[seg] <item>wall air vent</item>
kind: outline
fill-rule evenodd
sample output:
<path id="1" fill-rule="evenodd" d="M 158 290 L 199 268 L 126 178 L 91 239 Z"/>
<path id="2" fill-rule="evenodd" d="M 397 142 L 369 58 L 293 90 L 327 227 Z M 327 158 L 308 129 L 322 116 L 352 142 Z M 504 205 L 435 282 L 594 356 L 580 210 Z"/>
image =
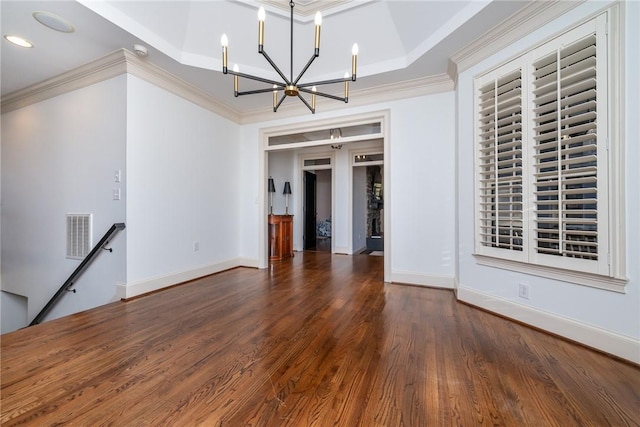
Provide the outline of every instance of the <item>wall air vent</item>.
<path id="1" fill-rule="evenodd" d="M 67 214 L 67 234 L 67 252 L 66 257 L 72 259 L 83 259 L 88 255 L 92 248 L 92 214 Z"/>

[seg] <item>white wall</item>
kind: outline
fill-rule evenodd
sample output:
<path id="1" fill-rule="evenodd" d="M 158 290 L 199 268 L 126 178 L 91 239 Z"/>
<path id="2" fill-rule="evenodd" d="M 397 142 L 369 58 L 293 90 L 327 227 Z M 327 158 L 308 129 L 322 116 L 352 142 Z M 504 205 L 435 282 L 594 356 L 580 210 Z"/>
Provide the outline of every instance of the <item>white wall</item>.
<path id="1" fill-rule="evenodd" d="M 240 251 L 240 192 L 252 193 L 246 186 L 241 187 L 241 161 L 239 145 L 240 127 L 232 122 L 132 75 L 128 75 L 127 120 L 127 166 L 129 173 L 127 184 L 127 285 L 122 291 L 128 297 L 237 265 Z"/>
<path id="2" fill-rule="evenodd" d="M 391 191 L 392 261 L 392 281 L 447 287 L 453 287 L 455 251 L 454 233 L 455 215 L 454 209 L 455 191 L 455 97 L 453 91 L 399 102 L 391 112 L 391 148 L 390 159 L 386 159 L 386 165 L 390 164 L 391 178 L 390 189 L 385 188 L 385 200 Z M 385 202 L 385 213 L 388 206 Z"/>
<path id="3" fill-rule="evenodd" d="M 266 189 L 258 185 L 259 173 L 267 174 L 266 169 L 262 169 L 259 160 L 259 148 L 258 127 L 251 125 L 241 126 L 239 140 L 235 142 L 238 146 L 240 162 L 238 166 L 238 195 L 237 204 L 238 220 L 241 225 L 239 236 L 239 256 L 248 265 L 259 266 L 259 237 L 260 229 L 259 224 L 263 216 L 263 208 L 267 211 L 268 198 Z M 265 244 L 264 249 L 266 254 L 266 227 L 264 228 Z M 261 201 L 265 204 L 260 205 Z"/>
<path id="4" fill-rule="evenodd" d="M 261 145 L 259 129 L 333 118 L 343 118 L 348 115 L 390 110 L 390 148 L 385 161 L 385 174 L 391 173 L 391 188 L 385 188 L 385 200 L 392 200 L 391 229 L 391 254 L 384 254 L 391 257 L 391 279 L 398 282 L 453 287 L 455 252 L 454 228 L 455 222 L 454 196 L 455 170 L 455 93 L 449 92 L 386 103 L 345 109 L 305 116 L 244 125 L 241 134 L 241 148 L 244 158 L 241 193 L 248 195 L 240 207 L 241 222 L 247 230 L 257 230 L 256 235 L 244 230 L 241 236 L 241 253 L 243 257 L 257 260 L 260 252 L 257 236 L 259 232 L 260 212 L 256 213 L 254 201 L 260 200 L 259 175 L 264 170 L 259 163 Z M 351 221 L 348 208 L 352 199 L 346 184 L 351 180 L 351 167 L 346 149 L 336 150 L 335 199 L 333 229 L 336 251 L 348 250 L 352 234 L 347 225 Z M 344 199 L 344 208 L 337 204 Z"/>
<path id="5" fill-rule="evenodd" d="M 351 174 L 351 160 L 347 148 L 358 147 L 350 144 L 348 147 L 343 144 L 343 148 L 339 150 L 334 150 L 334 169 L 333 174 L 335 181 L 334 186 L 335 196 L 334 194 L 335 204 L 333 209 L 335 213 L 332 218 L 332 251 L 338 253 L 347 254 L 351 253 L 351 235 L 350 226 L 351 218 L 350 214 L 351 194 L 349 185 L 352 181 Z"/>
<path id="6" fill-rule="evenodd" d="M 292 188 L 292 193 L 289 198 L 289 213 L 293 215 L 297 192 L 294 183 L 295 172 L 294 155 L 293 151 L 281 151 L 269 153 L 269 162 L 268 175 L 273 177 L 276 191 L 273 195 L 273 214 L 285 214 L 286 201 L 283 193 L 285 181 L 289 181 Z"/>
<path id="7" fill-rule="evenodd" d="M 318 170 L 316 173 L 317 180 L 316 182 L 317 186 L 316 193 L 317 221 L 324 221 L 331 218 L 331 208 L 332 210 L 331 199 L 332 188 L 331 181 L 331 170 Z"/>
<path id="8" fill-rule="evenodd" d="M 125 200 L 112 201 L 112 189 L 124 187 L 125 183 L 114 183 L 114 170 L 122 170 L 126 181 L 125 147 L 126 129 L 126 78 L 120 76 L 22 108 L 2 114 L 2 290 L 28 297 L 28 311 L 27 318 L 30 322 L 79 264 L 78 260 L 66 259 L 66 213 L 93 213 L 93 243 L 97 242 L 113 223 L 125 221 Z M 67 293 L 46 319 L 58 317 L 107 303 L 116 299 L 116 282 L 125 281 L 126 230 L 117 235 L 111 243 L 113 253 L 103 252 L 76 283 L 77 294 Z"/>
<path id="9" fill-rule="evenodd" d="M 640 180 L 637 166 L 640 162 L 638 146 L 638 119 L 640 112 L 638 105 L 638 76 L 640 72 L 638 65 L 639 40 L 638 35 L 639 7 L 637 2 L 625 2 L 629 13 L 627 18 L 626 85 L 627 91 L 625 124 L 627 138 L 624 142 L 626 154 L 626 188 L 627 274 L 629 281 L 624 294 L 478 265 L 473 256 L 474 241 L 473 110 L 473 77 L 588 16 L 604 6 L 604 2 L 587 2 L 504 50 L 461 74 L 458 80 L 457 98 L 458 102 L 458 211 L 459 297 L 465 300 L 615 354 L 640 362 L 640 281 L 639 266 L 640 252 L 638 243 L 640 211 L 637 184 Z M 530 297 L 527 301 L 517 297 L 518 283 L 527 283 L 530 287 Z"/>
<path id="10" fill-rule="evenodd" d="M 27 317 L 28 305 L 27 307 L 28 300 L 26 297 L 8 292 L 4 291 L 0 291 L 0 333 L 6 333 L 14 331 L 24 327 L 30 323 Z"/>

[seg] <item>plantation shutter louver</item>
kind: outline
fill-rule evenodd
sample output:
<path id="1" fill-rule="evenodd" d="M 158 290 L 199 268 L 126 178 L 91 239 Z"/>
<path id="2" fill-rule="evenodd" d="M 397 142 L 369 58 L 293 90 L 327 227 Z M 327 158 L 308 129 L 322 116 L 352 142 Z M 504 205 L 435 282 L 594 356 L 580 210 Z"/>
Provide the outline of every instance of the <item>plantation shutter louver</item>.
<path id="1" fill-rule="evenodd" d="M 475 256 L 478 264 L 617 291 L 623 290 L 625 285 L 624 232 L 623 212 L 620 203 L 624 196 L 624 160 L 620 145 L 620 77 L 613 68 L 620 69 L 619 33 L 615 31 L 619 18 L 616 7 L 577 25 L 474 78 L 475 210 Z"/>
<path id="2" fill-rule="evenodd" d="M 567 46 L 562 46 L 553 53 L 535 61 L 533 73 L 533 97 L 534 199 L 534 230 L 535 250 L 541 254 L 592 260 L 598 260 L 598 160 L 597 147 L 598 141 L 596 113 L 597 109 L 596 50 L 596 36 L 593 34 Z"/>
<path id="3" fill-rule="evenodd" d="M 521 70 L 518 70 L 497 78 L 480 88 L 479 103 L 479 201 L 480 205 L 479 220 L 479 238 L 481 246 L 505 249 L 513 251 L 523 251 L 522 148 L 522 89 Z"/>

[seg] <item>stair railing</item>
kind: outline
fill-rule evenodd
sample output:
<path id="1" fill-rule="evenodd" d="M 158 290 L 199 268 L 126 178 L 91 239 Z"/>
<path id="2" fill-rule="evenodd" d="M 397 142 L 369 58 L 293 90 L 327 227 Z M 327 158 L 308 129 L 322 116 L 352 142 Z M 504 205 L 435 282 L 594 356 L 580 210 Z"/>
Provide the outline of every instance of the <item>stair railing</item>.
<path id="1" fill-rule="evenodd" d="M 112 249 L 105 247 L 113 236 L 125 228 L 125 223 L 114 223 L 101 239 L 84 259 L 38 314 L 28 326 L 32 326 L 40 323 L 53 306 L 58 302 L 67 291 L 76 292 L 70 289 L 74 284 L 76 280 L 94 260 L 102 250 L 107 250 L 112 253 Z"/>

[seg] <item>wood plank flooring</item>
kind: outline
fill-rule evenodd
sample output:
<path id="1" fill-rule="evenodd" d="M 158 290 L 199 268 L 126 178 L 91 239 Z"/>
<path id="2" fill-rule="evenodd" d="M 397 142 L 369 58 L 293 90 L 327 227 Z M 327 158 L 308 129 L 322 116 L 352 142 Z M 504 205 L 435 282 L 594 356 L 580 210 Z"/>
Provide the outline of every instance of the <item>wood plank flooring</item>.
<path id="1" fill-rule="evenodd" d="M 1 336 L 1 425 L 129 426 L 609 426 L 640 426 L 640 369 L 633 366 L 457 302 L 450 291 L 382 283 L 383 258 L 364 255 L 348 256 L 308 252 L 264 270 L 236 269 L 127 302 L 119 302 Z"/>

